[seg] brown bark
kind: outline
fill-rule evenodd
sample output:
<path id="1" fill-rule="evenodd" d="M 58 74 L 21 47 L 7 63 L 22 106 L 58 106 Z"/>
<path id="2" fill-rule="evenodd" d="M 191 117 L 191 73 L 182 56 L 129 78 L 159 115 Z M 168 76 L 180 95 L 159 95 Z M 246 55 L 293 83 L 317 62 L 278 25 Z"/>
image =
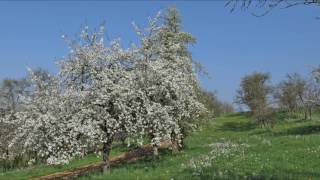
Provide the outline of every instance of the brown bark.
<path id="1" fill-rule="evenodd" d="M 108 141 L 103 144 L 102 152 L 103 164 L 102 169 L 103 173 L 110 173 L 110 154 L 111 150 L 112 142 L 113 141 L 111 137 L 109 140 L 108 138 Z"/>
<path id="2" fill-rule="evenodd" d="M 305 109 L 304 114 L 304 120 L 307 120 L 308 118 L 307 111 Z"/>
<path id="3" fill-rule="evenodd" d="M 174 133 L 172 133 L 172 137 L 173 137 L 171 140 L 171 149 L 173 154 L 175 154 L 179 152 L 181 148 L 181 145 L 183 144 L 179 144 L 179 140 L 181 140 L 182 143 L 182 135 L 178 135 Z"/>
<path id="4" fill-rule="evenodd" d="M 177 141 L 176 140 L 172 140 L 171 145 L 171 149 L 173 154 L 175 154 L 179 152 L 179 145 Z"/>

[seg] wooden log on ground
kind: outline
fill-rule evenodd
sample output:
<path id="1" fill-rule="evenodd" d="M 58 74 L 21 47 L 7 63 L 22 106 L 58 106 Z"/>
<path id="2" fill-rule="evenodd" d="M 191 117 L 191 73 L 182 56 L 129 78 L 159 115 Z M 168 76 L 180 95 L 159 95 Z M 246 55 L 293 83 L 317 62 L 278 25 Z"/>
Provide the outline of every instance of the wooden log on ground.
<path id="1" fill-rule="evenodd" d="M 48 175 L 30 179 L 31 180 L 52 180 L 65 179 L 69 179 L 89 174 L 90 173 L 97 172 L 101 172 L 102 170 L 102 162 L 98 162 L 100 163 L 95 163 L 77 168 L 72 169 L 64 171 L 65 172 L 59 172 Z M 140 148 L 122 154 L 118 156 L 113 158 L 110 160 L 111 166 L 112 167 L 125 163 L 133 162 L 153 154 L 153 149 L 152 145 L 148 144 L 149 145 L 145 145 Z M 170 147 L 170 143 L 168 142 L 164 142 L 160 144 L 159 149 L 166 149 Z"/>

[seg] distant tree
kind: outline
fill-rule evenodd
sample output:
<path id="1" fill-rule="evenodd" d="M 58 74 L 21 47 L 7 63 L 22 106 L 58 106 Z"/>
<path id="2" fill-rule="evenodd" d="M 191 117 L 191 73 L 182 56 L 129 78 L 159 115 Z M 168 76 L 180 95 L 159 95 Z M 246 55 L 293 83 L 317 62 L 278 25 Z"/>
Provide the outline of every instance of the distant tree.
<path id="1" fill-rule="evenodd" d="M 234 106 L 231 104 L 227 102 L 222 102 L 222 113 L 225 114 L 231 113 L 235 112 Z"/>
<path id="2" fill-rule="evenodd" d="M 273 122 L 271 118 L 270 119 L 270 114 L 272 114 L 272 110 L 269 106 L 268 98 L 270 94 L 272 91 L 272 87 L 268 82 L 270 78 L 270 75 L 266 73 L 255 72 L 255 73 L 246 76 L 242 78 L 240 86 L 240 88 L 237 92 L 237 95 L 235 101 L 236 103 L 246 105 L 250 110 L 252 115 L 257 122 L 258 123 L 264 126 L 271 125 L 272 125 Z"/>
<path id="3" fill-rule="evenodd" d="M 17 127 L 18 128 L 17 124 L 11 123 L 17 118 L 16 116 L 16 112 L 20 111 L 23 107 L 21 104 L 21 95 L 25 94 L 26 92 L 27 86 L 27 82 L 25 78 L 17 80 L 13 79 L 4 79 L 1 84 L 0 89 L 0 145 L 0 158 L 8 160 L 9 156 L 9 149 L 8 147 L 10 142 L 14 137 L 14 131 Z"/>
<path id="4" fill-rule="evenodd" d="M 320 67 L 318 67 L 313 69 L 311 78 L 307 82 L 306 86 L 306 90 L 303 96 L 305 109 L 305 120 L 309 115 L 309 119 L 312 119 L 312 112 L 315 108 L 320 106 Z"/>
<path id="5" fill-rule="evenodd" d="M 35 89 L 30 88 L 30 86 L 33 86 L 32 83 L 35 83 L 34 78 L 36 77 L 38 80 L 35 82 L 39 84 L 35 84 L 36 88 L 37 88 L 41 89 L 43 84 L 42 82 L 47 82 L 48 84 L 51 80 L 52 82 L 52 76 L 46 69 L 40 68 L 36 68 L 31 70 L 32 73 L 29 73 L 29 74 L 26 79 L 27 83 L 27 84 L 29 91 L 33 91 Z"/>
<path id="6" fill-rule="evenodd" d="M 305 121 L 307 118 L 312 119 L 312 112 L 314 108 L 318 105 L 320 89 L 316 82 L 314 77 L 309 80 L 304 79 L 301 75 L 296 73 L 292 74 L 288 74 L 286 79 L 279 83 L 274 94 L 274 96 L 280 108 L 284 109 L 292 113 L 297 112 L 303 112 Z"/>
<path id="7" fill-rule="evenodd" d="M 216 116 L 224 115 L 225 114 L 234 112 L 234 109 L 231 103 L 230 105 L 229 103 L 220 101 L 217 96 L 216 93 L 208 91 L 202 90 L 202 94 L 201 101 L 206 107 L 208 111 L 210 111 Z"/>
<path id="8" fill-rule="evenodd" d="M 313 69 L 312 72 L 312 76 L 316 82 L 317 83 L 320 85 L 320 64 L 319 66 Z"/>
<path id="9" fill-rule="evenodd" d="M 289 74 L 287 75 L 287 79 L 280 82 L 275 91 L 274 96 L 278 103 L 280 107 L 289 111 L 289 112 L 293 112 L 298 109 L 301 104 L 303 99 L 303 95 L 306 90 L 307 83 L 299 74 L 295 73 L 293 74 Z"/>
<path id="10" fill-rule="evenodd" d="M 320 105 L 320 89 L 318 84 L 316 83 L 315 83 L 314 79 L 310 79 L 307 84 L 307 87 L 303 97 L 304 99 L 305 117 L 306 120 L 309 116 L 310 121 L 312 118 L 312 113 L 316 107 Z"/>
<path id="11" fill-rule="evenodd" d="M 7 79 L 5 79 L 2 84 L 1 91 L 1 98 L 2 106 L 1 106 L 2 111 L 11 111 L 15 112 L 16 110 L 17 103 L 18 99 L 18 93 L 19 89 L 18 88 L 18 84 L 19 84 L 17 80 Z"/>
<path id="12" fill-rule="evenodd" d="M 243 104 L 247 106 L 251 111 L 255 111 L 260 106 L 267 106 L 268 102 L 267 101 L 268 96 L 271 92 L 272 91 L 272 87 L 268 82 L 270 79 L 270 75 L 266 73 L 255 72 L 255 73 L 246 76 L 242 78 L 240 86 L 240 88 L 237 92 L 237 96 L 236 97 L 235 102 L 239 104 Z"/>
<path id="13" fill-rule="evenodd" d="M 1 112 L 8 111 L 13 113 L 17 111 L 19 104 L 19 100 L 21 94 L 25 93 L 27 87 L 27 83 L 26 79 L 14 80 L 16 79 L 5 79 L 4 81 L 3 79 L 0 89 L 0 108 Z"/>

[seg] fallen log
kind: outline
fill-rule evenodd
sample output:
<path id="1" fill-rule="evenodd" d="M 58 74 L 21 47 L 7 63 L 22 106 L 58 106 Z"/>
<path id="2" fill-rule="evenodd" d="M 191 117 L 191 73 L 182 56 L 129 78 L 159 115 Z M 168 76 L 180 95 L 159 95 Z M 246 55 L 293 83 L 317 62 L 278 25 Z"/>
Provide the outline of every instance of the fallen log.
<path id="1" fill-rule="evenodd" d="M 102 170 L 102 162 L 97 162 L 99 163 L 95 163 L 72 169 L 64 171 L 65 172 L 59 172 L 44 176 L 33 178 L 29 180 L 52 180 L 69 179 L 89 174 L 90 173 L 97 172 L 101 172 Z M 148 144 L 143 146 L 139 148 L 122 154 L 118 156 L 111 159 L 110 161 L 111 167 L 112 167 L 125 163 L 133 162 L 153 154 L 153 149 L 152 145 Z M 168 142 L 164 142 L 160 144 L 159 149 L 166 149 L 170 147 L 170 143 Z"/>

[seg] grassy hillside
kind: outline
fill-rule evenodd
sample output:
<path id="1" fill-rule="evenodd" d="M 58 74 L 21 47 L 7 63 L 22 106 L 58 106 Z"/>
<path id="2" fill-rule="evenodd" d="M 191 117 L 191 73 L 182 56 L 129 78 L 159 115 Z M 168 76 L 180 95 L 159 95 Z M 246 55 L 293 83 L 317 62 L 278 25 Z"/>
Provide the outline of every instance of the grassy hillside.
<path id="1" fill-rule="evenodd" d="M 187 146 L 181 153 L 172 156 L 170 152 L 162 152 L 160 159 L 147 158 L 143 160 L 133 163 L 113 168 L 110 175 L 95 174 L 91 174 L 80 179 L 141 179 L 310 179 L 320 179 L 320 119 L 316 118 L 312 121 L 290 120 L 283 120 L 276 125 L 273 130 L 262 129 L 258 128 L 251 123 L 245 114 L 233 114 L 221 118 L 213 119 L 207 124 L 187 138 L 186 142 Z M 23 176 L 25 178 L 57 171 L 87 163 L 98 161 L 99 159 L 90 155 L 87 159 L 74 161 L 71 165 L 62 167 L 36 167 L 32 169 L 8 172 L 0 175 L 0 179 L 24 179 L 19 177 Z M 114 154 L 121 152 L 118 149 Z"/>

